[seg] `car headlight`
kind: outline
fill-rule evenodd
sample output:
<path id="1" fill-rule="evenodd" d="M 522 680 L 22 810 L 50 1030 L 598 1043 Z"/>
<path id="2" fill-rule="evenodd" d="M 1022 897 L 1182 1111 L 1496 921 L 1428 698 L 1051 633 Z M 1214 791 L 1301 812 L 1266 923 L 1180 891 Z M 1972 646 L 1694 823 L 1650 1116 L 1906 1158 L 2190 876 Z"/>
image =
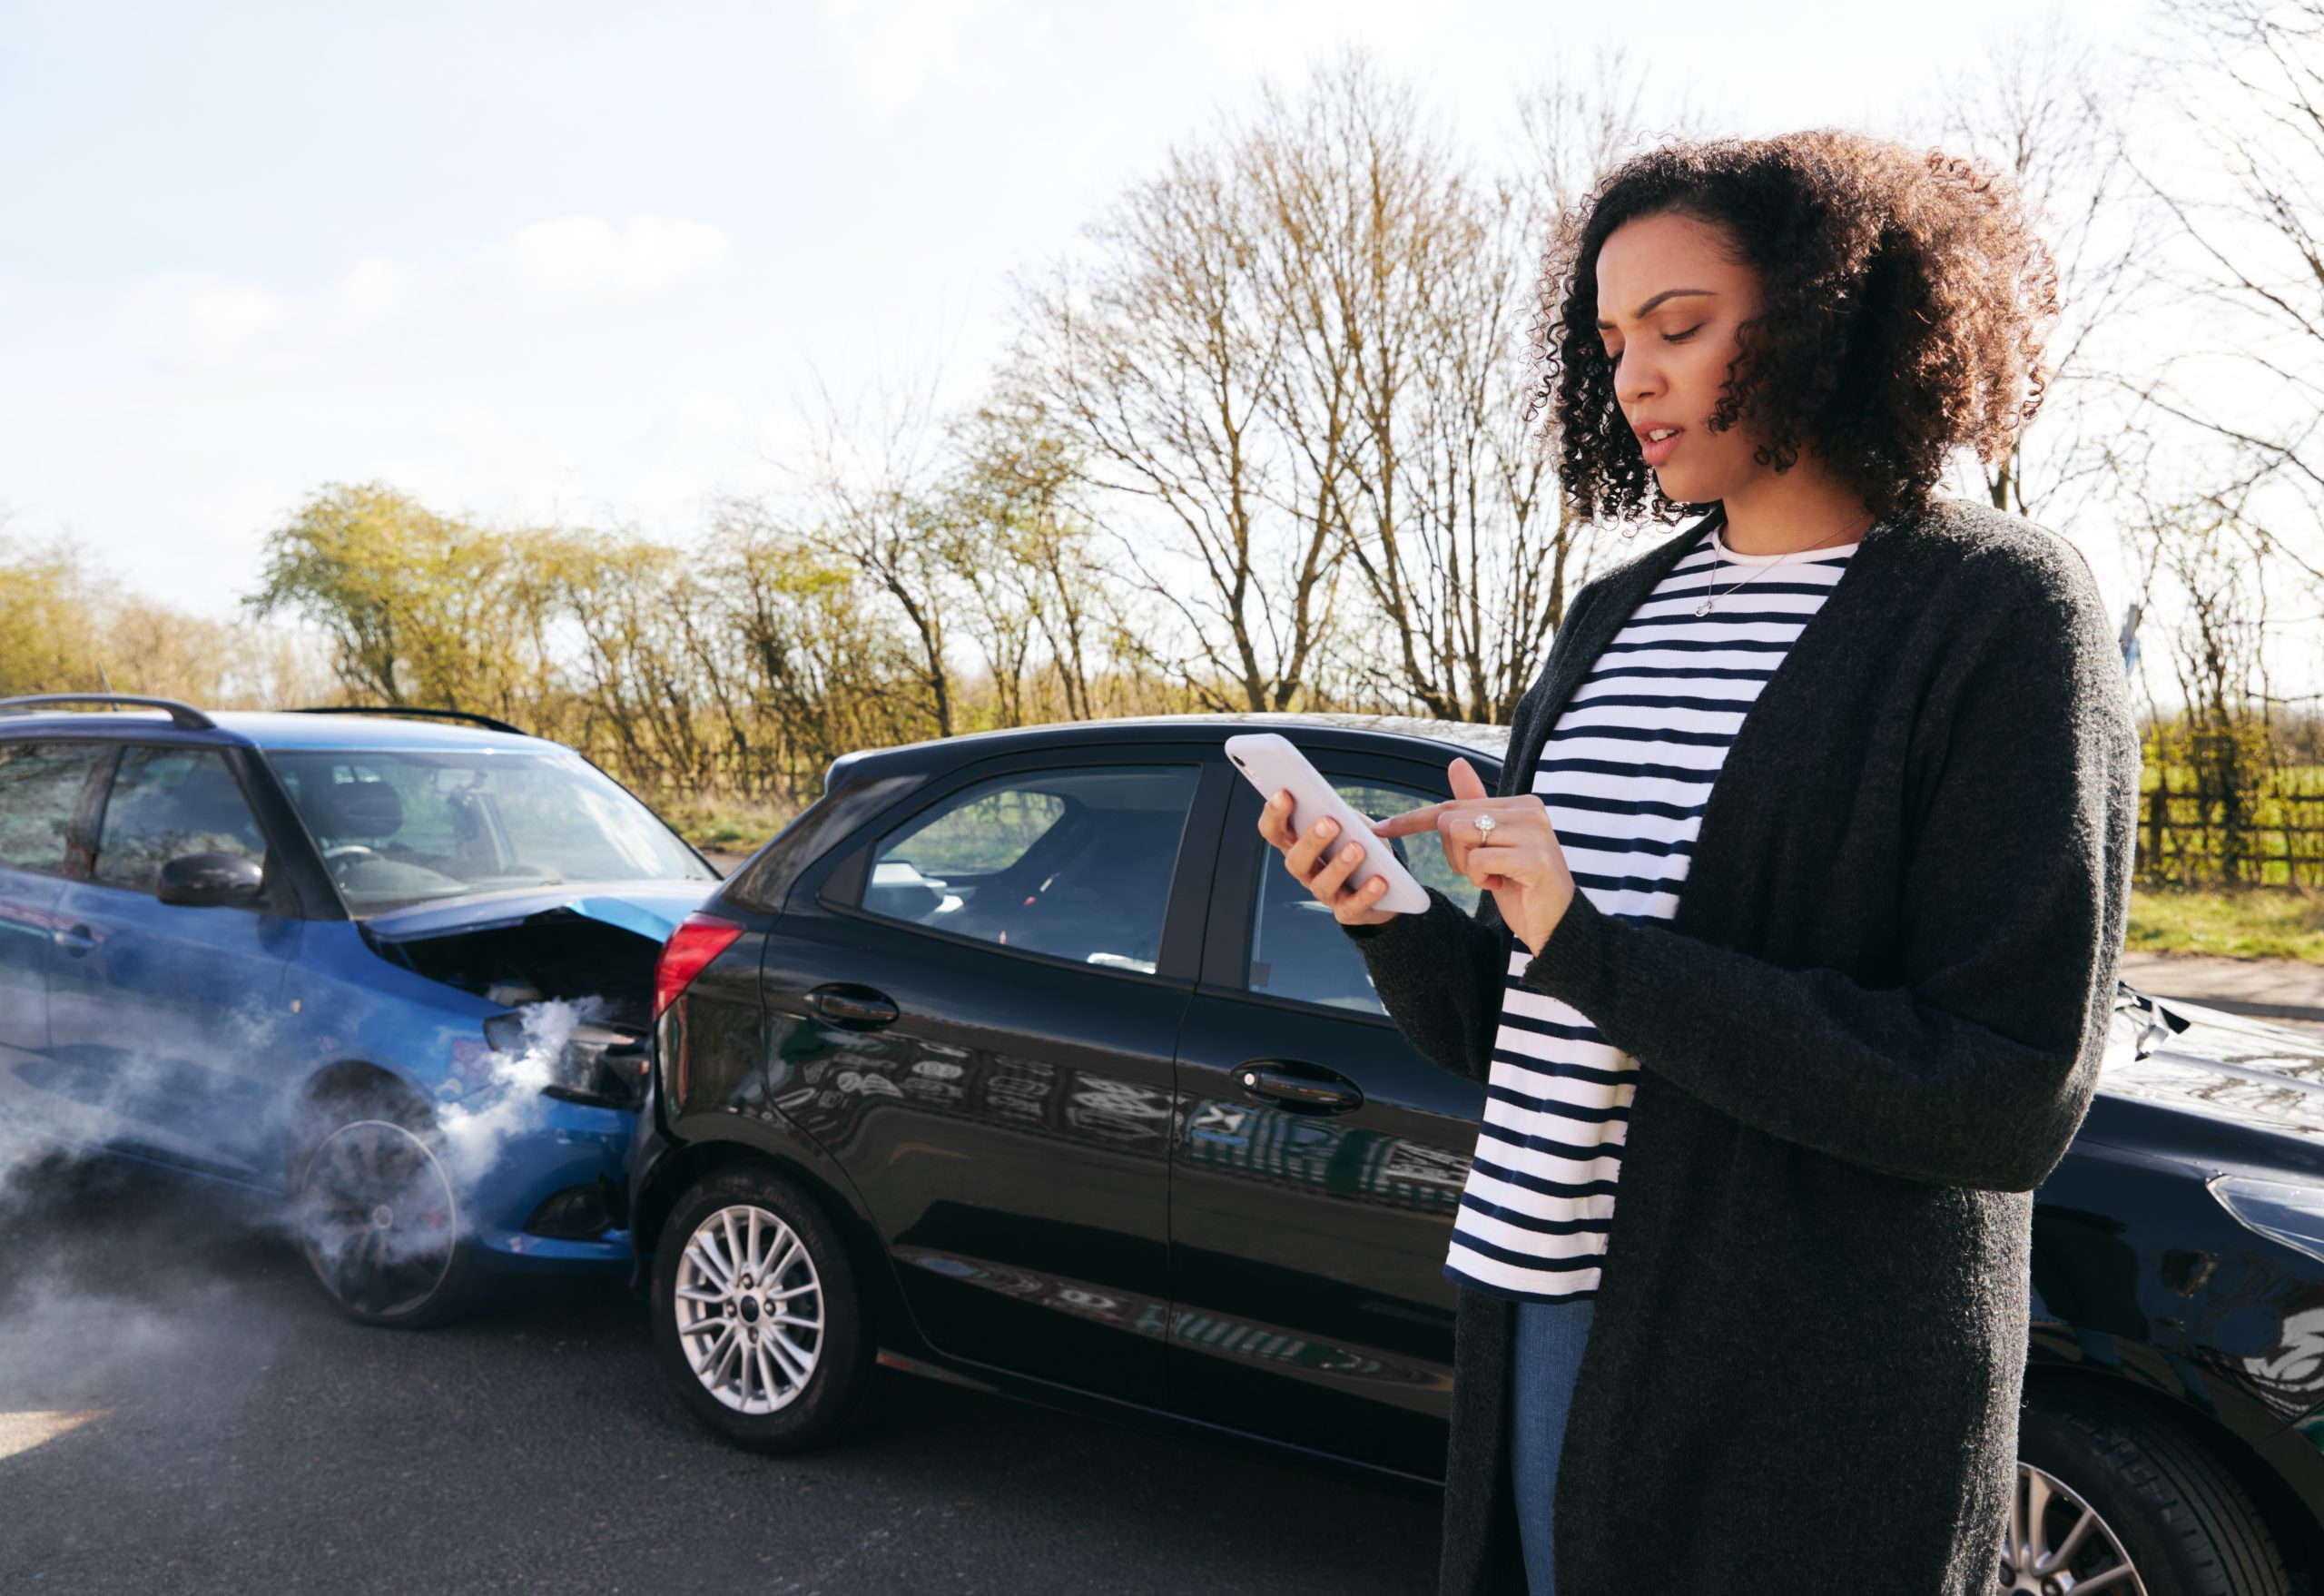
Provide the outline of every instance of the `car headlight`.
<path id="1" fill-rule="evenodd" d="M 2224 1208 L 2244 1227 L 2324 1263 L 2324 1187 L 2277 1181 L 2245 1176 L 2222 1174 L 2208 1181 L 2208 1187 Z"/>
<path id="2" fill-rule="evenodd" d="M 628 1108 L 636 1107 L 641 1098 L 647 1058 L 644 1037 L 591 1022 L 577 1023 L 560 1035 L 543 1035 L 528 1027 L 525 1014 L 508 1013 L 487 1019 L 483 1029 L 489 1046 L 507 1061 L 497 1075 L 505 1079 L 522 1079 L 526 1075 L 546 1074 L 538 1088 L 546 1095 L 577 1103 Z"/>

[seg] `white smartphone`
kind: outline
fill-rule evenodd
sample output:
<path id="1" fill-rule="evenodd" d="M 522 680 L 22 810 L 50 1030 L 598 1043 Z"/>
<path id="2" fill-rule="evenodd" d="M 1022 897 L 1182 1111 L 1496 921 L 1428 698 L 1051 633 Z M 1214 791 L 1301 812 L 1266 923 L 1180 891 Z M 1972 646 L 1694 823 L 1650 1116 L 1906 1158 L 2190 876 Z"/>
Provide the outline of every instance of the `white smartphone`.
<path id="1" fill-rule="evenodd" d="M 1292 826 L 1302 837 L 1325 816 L 1337 821 L 1340 830 L 1331 844 L 1334 852 L 1352 839 L 1363 844 L 1365 855 L 1351 871 L 1344 884 L 1358 888 L 1376 875 L 1386 878 L 1387 885 L 1370 907 L 1396 912 L 1423 913 L 1430 907 L 1426 891 L 1394 854 L 1390 840 L 1376 835 L 1368 819 L 1356 811 L 1289 740 L 1273 732 L 1228 736 L 1224 745 L 1229 758 L 1265 799 L 1287 791 L 1293 797 Z"/>

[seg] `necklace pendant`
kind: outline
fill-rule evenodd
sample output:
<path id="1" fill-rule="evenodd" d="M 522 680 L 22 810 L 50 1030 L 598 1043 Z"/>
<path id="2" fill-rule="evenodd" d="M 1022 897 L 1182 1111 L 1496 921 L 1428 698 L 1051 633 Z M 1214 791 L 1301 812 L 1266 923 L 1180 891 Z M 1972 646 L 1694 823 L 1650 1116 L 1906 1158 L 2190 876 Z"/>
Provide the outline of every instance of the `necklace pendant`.
<path id="1" fill-rule="evenodd" d="M 1707 597 L 1696 606 L 1693 613 L 1698 616 L 1706 615 L 1712 609 L 1712 601 Z"/>

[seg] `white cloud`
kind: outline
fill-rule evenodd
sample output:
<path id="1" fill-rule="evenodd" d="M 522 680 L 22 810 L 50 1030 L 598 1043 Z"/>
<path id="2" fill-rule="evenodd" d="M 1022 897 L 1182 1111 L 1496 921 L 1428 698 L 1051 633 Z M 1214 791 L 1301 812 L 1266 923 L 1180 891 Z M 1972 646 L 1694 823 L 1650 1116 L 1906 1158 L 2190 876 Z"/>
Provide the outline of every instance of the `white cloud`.
<path id="1" fill-rule="evenodd" d="M 953 77 L 960 69 L 960 47 L 966 34 L 990 25 L 996 7 L 992 0 L 822 0 L 822 27 L 847 90 L 881 114 L 900 109 L 931 83 Z"/>
<path id="2" fill-rule="evenodd" d="M 333 284 L 307 295 L 196 274 L 165 273 L 135 289 L 114 314 L 114 332 L 133 355 L 159 365 L 205 371 L 275 372 L 308 368 L 340 356 L 377 350 L 474 318 L 550 313 L 607 300 L 642 297 L 727 261 L 732 241 L 716 225 L 638 214 L 619 226 L 594 215 L 540 222 L 450 261 L 365 258 Z"/>

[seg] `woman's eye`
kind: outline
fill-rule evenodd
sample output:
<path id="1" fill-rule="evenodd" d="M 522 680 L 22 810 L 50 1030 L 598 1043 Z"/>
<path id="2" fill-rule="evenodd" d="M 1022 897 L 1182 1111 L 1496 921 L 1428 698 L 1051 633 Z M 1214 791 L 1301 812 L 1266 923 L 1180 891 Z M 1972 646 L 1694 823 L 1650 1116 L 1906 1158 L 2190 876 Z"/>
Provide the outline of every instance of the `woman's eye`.
<path id="1" fill-rule="evenodd" d="M 1698 324 L 1679 333 L 1663 335 L 1664 341 L 1672 343 L 1683 341 L 1700 330 L 1703 324 Z"/>

